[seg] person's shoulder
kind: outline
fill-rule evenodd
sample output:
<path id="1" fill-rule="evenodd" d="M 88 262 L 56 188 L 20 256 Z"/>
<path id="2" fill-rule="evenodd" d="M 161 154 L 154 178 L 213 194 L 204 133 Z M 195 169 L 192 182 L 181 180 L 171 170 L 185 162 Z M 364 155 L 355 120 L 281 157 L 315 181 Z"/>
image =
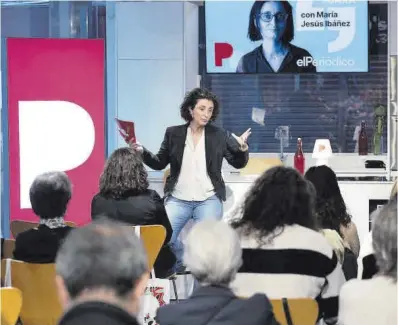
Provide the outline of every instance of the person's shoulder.
<path id="1" fill-rule="evenodd" d="M 207 124 L 205 128 L 205 132 L 211 131 L 212 132 L 224 133 L 225 131 L 225 129 L 220 126 L 217 125 L 213 122 L 211 122 Z"/>
<path id="2" fill-rule="evenodd" d="M 343 297 L 349 297 L 354 294 L 356 297 L 360 297 L 362 295 L 361 292 L 368 294 L 374 290 L 383 290 L 383 287 L 390 286 L 394 283 L 395 285 L 397 284 L 386 277 L 382 276 L 375 276 L 370 279 L 353 279 L 346 282 L 342 287 L 340 294 Z"/>
<path id="3" fill-rule="evenodd" d="M 350 310 L 353 306 L 357 306 L 359 308 L 363 308 L 364 303 L 367 301 L 378 301 L 378 297 L 384 297 L 386 301 L 392 302 L 395 306 L 397 304 L 392 301 L 397 299 L 397 283 L 391 279 L 381 276 L 374 276 L 373 278 L 364 280 L 354 279 L 347 281 L 342 287 L 339 296 L 339 305 L 344 306 L 346 310 Z"/>
<path id="4" fill-rule="evenodd" d="M 23 242 L 40 235 L 40 231 L 39 228 L 36 227 L 36 228 L 29 229 L 20 233 L 16 236 L 16 242 Z"/>
<path id="5" fill-rule="evenodd" d="M 252 296 L 246 299 L 244 299 L 250 306 L 254 306 L 261 307 L 265 309 L 271 309 L 271 303 L 267 296 L 265 294 L 261 293 L 257 293 Z"/>
<path id="6" fill-rule="evenodd" d="M 182 309 L 187 302 L 190 302 L 188 298 L 187 300 L 184 300 L 177 304 L 167 304 L 158 308 L 156 312 L 156 317 L 158 320 L 160 324 L 172 324 L 175 319 L 175 317 L 179 317 L 177 315 L 178 310 Z"/>
<path id="7" fill-rule="evenodd" d="M 47 238 L 48 236 L 47 232 L 39 228 L 34 228 L 25 231 L 17 235 L 15 241 L 15 245 L 18 256 L 15 256 L 16 259 L 21 259 L 19 255 L 24 254 L 35 250 L 39 242 L 42 242 L 43 238 Z"/>
<path id="8" fill-rule="evenodd" d="M 139 325 L 135 317 L 122 308 L 115 305 L 99 301 L 86 301 L 81 303 L 73 305 L 72 307 L 66 310 L 58 322 L 58 325 L 92 324 L 103 325 L 119 324 L 124 323 L 122 324 Z"/>
<path id="9" fill-rule="evenodd" d="M 127 200 L 133 202 L 145 200 L 147 200 L 151 202 L 155 201 L 161 201 L 161 197 L 160 196 L 156 190 L 150 189 L 149 188 L 136 195 L 128 197 Z"/>
<path id="10" fill-rule="evenodd" d="M 222 127 L 218 125 L 213 122 L 211 122 L 206 126 L 205 131 L 206 132 L 209 134 L 215 134 L 218 136 L 226 137 L 231 135 L 231 133 Z"/>
<path id="11" fill-rule="evenodd" d="M 310 239 L 318 243 L 322 243 L 329 247 L 329 246 L 322 232 L 297 224 L 292 224 L 294 225 L 288 225 L 284 227 L 283 233 L 288 234 L 293 234 L 299 238 L 304 240 L 305 238 Z"/>
<path id="12" fill-rule="evenodd" d="M 294 57 L 301 57 L 312 56 L 306 49 L 290 44 L 291 53 L 292 53 Z"/>
<path id="13" fill-rule="evenodd" d="M 182 124 L 180 125 L 176 125 L 167 127 L 166 132 L 168 134 L 173 134 L 177 132 L 179 132 L 183 130 L 185 129 L 183 128 L 187 128 L 187 124 Z"/>
<path id="14" fill-rule="evenodd" d="M 208 124 L 205 129 L 206 135 L 207 136 L 213 139 L 217 139 L 217 141 L 225 141 L 225 140 L 230 134 L 229 132 L 220 126 L 217 125 L 212 122 Z"/>
<path id="15" fill-rule="evenodd" d="M 252 73 L 255 66 L 254 62 L 255 63 L 260 53 L 261 55 L 261 46 L 257 47 L 253 50 L 243 55 L 240 59 L 238 63 L 237 70 L 237 72 L 242 73 Z"/>
<path id="16" fill-rule="evenodd" d="M 347 301 L 351 300 L 351 296 L 356 296 L 365 289 L 366 291 L 366 287 L 367 287 L 370 280 L 350 279 L 352 280 L 347 281 L 342 287 L 340 293 L 340 299 L 346 299 Z"/>
<path id="17" fill-rule="evenodd" d="M 92 200 L 91 205 L 92 208 L 97 208 L 95 207 L 106 205 L 110 203 L 115 201 L 114 199 L 108 198 L 103 195 L 100 193 L 99 193 L 95 195 Z"/>
<path id="18" fill-rule="evenodd" d="M 153 199 L 157 200 L 161 200 L 161 198 L 157 191 L 152 189 L 147 189 L 144 193 L 149 196 Z"/>
<path id="19" fill-rule="evenodd" d="M 294 243 L 296 246 L 309 251 L 314 251 L 323 255 L 330 259 L 333 259 L 333 249 L 324 235 L 320 232 L 300 225 L 295 224 L 290 226 L 285 226 L 283 233 L 283 240 L 291 244 Z M 278 238 L 276 236 L 276 241 Z"/>
<path id="20" fill-rule="evenodd" d="M 257 57 L 260 52 L 261 54 L 261 45 L 251 51 L 243 55 L 241 59 L 242 60 L 244 61 L 253 59 Z"/>
<path id="21" fill-rule="evenodd" d="M 92 199 L 92 202 L 96 202 L 104 200 L 106 198 L 100 193 L 98 193 L 94 195 Z"/>
<path id="22" fill-rule="evenodd" d="M 273 309 L 271 303 L 265 294 L 258 293 L 246 298 L 242 297 L 238 297 L 228 306 L 224 312 L 226 317 L 227 314 L 230 318 L 235 320 L 234 324 L 242 324 L 243 319 L 247 321 L 247 323 L 254 324 L 260 324 L 264 323 L 269 324 L 276 324 L 275 318 L 272 322 L 273 316 Z"/>

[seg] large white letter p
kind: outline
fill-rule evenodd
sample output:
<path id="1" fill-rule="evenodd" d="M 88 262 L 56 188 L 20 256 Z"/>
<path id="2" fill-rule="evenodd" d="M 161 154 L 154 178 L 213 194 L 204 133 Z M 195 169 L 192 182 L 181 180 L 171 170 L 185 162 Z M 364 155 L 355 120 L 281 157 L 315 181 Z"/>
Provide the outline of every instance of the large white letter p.
<path id="1" fill-rule="evenodd" d="M 94 124 L 90 116 L 85 109 L 78 105 L 67 101 L 19 101 L 19 139 L 20 161 L 20 208 L 31 208 L 29 197 L 29 189 L 34 179 L 38 174 L 49 171 L 67 171 L 77 167 L 85 162 L 91 154 L 94 146 L 95 138 L 95 133 Z"/>

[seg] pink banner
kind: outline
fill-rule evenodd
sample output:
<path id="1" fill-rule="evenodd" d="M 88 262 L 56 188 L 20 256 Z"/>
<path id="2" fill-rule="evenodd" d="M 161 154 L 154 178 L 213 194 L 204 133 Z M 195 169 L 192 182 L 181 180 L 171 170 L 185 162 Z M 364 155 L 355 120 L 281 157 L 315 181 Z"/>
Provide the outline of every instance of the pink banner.
<path id="1" fill-rule="evenodd" d="M 73 184 L 72 197 L 65 219 L 81 225 L 90 221 L 90 205 L 92 197 L 98 190 L 98 180 L 105 161 L 105 136 L 104 121 L 105 115 L 104 40 L 56 39 L 7 39 L 7 50 L 9 141 L 10 183 L 10 221 L 16 220 L 39 221 L 31 209 L 29 198 L 29 188 L 37 174 L 49 171 L 61 170 L 67 173 Z"/>

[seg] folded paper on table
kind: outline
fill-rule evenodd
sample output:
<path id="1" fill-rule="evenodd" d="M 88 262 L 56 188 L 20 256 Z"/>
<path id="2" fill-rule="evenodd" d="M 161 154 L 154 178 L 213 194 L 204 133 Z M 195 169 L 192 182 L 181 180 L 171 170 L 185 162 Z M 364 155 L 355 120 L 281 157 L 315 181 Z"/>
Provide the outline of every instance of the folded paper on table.
<path id="1" fill-rule="evenodd" d="M 122 137 L 123 137 L 127 144 L 132 143 L 136 143 L 135 128 L 134 122 L 130 121 L 125 121 L 115 118 L 115 119 L 117 123 L 119 132 Z"/>

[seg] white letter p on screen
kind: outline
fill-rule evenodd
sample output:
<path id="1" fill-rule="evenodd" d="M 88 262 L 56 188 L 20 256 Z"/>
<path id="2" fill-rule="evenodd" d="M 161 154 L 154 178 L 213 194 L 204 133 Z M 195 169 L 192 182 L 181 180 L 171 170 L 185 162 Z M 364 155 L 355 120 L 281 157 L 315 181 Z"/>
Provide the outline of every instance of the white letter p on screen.
<path id="1" fill-rule="evenodd" d="M 78 105 L 67 101 L 18 101 L 19 113 L 19 137 L 20 159 L 20 209 L 31 208 L 29 197 L 29 189 L 35 177 L 39 174 L 49 171 L 67 171 L 76 168 L 85 162 L 91 154 L 95 141 L 95 133 L 94 124 L 90 116 L 85 109 Z"/>

